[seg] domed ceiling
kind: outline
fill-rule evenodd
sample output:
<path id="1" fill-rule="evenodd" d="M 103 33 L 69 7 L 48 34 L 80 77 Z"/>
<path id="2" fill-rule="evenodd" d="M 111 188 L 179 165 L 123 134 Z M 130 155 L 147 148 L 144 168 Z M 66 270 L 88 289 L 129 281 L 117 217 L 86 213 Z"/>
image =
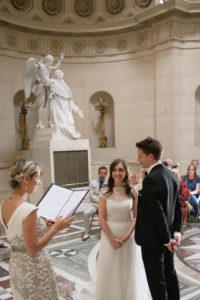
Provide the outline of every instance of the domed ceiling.
<path id="1" fill-rule="evenodd" d="M 152 49 L 154 46 L 175 38 L 182 40 L 188 37 L 188 30 L 192 30 L 197 27 L 200 13 L 200 0 L 195 2 L 186 0 L 74 0 L 0 0 L 0 50 L 3 54 L 10 55 L 31 55 L 43 55 L 49 53 L 59 56 L 62 51 L 69 58 L 83 57 L 92 58 L 101 56 L 108 59 L 120 58 L 121 54 L 128 54 L 147 49 Z"/>
<path id="2" fill-rule="evenodd" d="M 56 32 L 74 33 L 89 32 L 98 32 L 114 30 L 122 28 L 126 28 L 137 24 L 138 22 L 136 16 L 146 9 L 148 9 L 155 5 L 155 0 L 9 0 L 2 0 L 0 3 L 0 19 L 13 24 L 35 29 L 46 30 Z"/>

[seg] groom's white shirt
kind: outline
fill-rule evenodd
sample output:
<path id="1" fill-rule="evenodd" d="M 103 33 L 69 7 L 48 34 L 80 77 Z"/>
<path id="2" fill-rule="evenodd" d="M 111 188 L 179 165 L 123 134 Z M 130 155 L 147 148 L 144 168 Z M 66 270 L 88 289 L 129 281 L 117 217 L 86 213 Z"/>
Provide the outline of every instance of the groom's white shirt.
<path id="1" fill-rule="evenodd" d="M 159 161 L 149 167 L 148 169 L 148 173 L 147 171 L 148 175 L 152 169 L 157 165 L 161 164 L 161 161 Z"/>

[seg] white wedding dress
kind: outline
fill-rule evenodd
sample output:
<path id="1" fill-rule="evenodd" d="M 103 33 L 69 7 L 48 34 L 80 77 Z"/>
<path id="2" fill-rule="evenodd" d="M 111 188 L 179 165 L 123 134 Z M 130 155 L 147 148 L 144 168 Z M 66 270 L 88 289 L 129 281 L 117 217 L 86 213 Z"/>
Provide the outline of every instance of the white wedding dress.
<path id="1" fill-rule="evenodd" d="M 134 238 L 134 233 L 132 236 L 120 249 L 114 249 L 104 232 L 102 230 L 101 236 L 99 252 L 97 260 L 97 272 L 95 294 L 95 300 L 146 300 L 151 299 L 141 255 L 141 251 L 140 247 L 136 245 Z M 113 189 L 113 193 L 110 195 L 105 194 L 107 188 L 105 187 L 101 189 L 100 196 L 106 199 L 107 222 L 112 233 L 115 237 L 119 237 L 127 232 L 130 227 L 131 221 L 131 214 L 133 199 L 127 196 L 123 187 L 117 187 Z"/>

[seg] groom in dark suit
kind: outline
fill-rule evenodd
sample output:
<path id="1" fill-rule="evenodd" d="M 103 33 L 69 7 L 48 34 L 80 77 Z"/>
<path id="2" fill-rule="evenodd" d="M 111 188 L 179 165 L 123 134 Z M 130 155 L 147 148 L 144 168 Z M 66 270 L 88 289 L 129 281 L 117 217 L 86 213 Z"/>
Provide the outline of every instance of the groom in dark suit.
<path id="1" fill-rule="evenodd" d="M 176 246 L 180 243 L 182 212 L 179 196 L 179 190 L 177 181 L 175 175 L 161 164 L 160 159 L 162 148 L 162 144 L 157 140 L 149 137 L 135 144 L 138 149 L 138 160 L 143 168 L 148 168 L 148 173 L 146 177 L 143 181 L 143 187 L 139 194 L 138 201 L 138 211 L 135 230 L 135 239 L 137 244 L 141 246 L 143 260 L 149 286 L 153 300 L 179 300 L 180 296 L 178 278 L 174 266 L 174 253 L 177 247 Z"/>

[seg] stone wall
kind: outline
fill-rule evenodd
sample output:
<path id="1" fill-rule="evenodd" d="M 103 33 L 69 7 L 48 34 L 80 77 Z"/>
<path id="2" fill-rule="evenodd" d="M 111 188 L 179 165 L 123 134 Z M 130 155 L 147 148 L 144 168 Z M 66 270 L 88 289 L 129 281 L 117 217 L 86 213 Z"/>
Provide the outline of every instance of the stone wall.
<path id="1" fill-rule="evenodd" d="M 20 145 L 20 133 L 17 119 L 20 109 L 19 103 L 16 111 L 15 95 L 23 90 L 23 70 L 26 59 L 30 57 L 41 58 L 50 52 L 58 61 L 61 50 L 65 56 L 61 68 L 65 74 L 65 80 L 71 88 L 76 104 L 84 111 L 85 119 L 75 119 L 77 129 L 84 139 L 98 139 L 98 131 L 90 136 L 90 128 L 97 125 L 91 123 L 91 119 L 99 118 L 96 111 L 91 109 L 91 97 L 97 92 L 102 91 L 109 94 L 113 98 L 114 112 L 114 146 L 101 149 L 93 145 L 91 150 L 92 178 L 96 177 L 98 166 L 102 164 L 108 165 L 114 158 L 119 157 L 125 158 L 130 164 L 132 169 L 138 169 L 135 142 L 149 135 L 155 136 L 161 140 L 164 147 L 163 160 L 170 157 L 176 162 L 180 162 L 180 171 L 184 174 L 188 164 L 193 157 L 199 159 L 199 143 L 198 134 L 200 125 L 196 113 L 199 103 L 198 90 L 200 79 L 200 2 L 192 3 L 171 0 L 156 6 L 154 1 L 145 7 L 133 6 L 132 1 L 127 1 L 122 11 L 117 14 L 109 14 L 104 9 L 104 22 L 102 22 L 95 8 L 97 19 L 88 17 L 87 21 L 72 13 L 70 24 L 69 16 L 56 18 L 46 14 L 41 9 L 37 1 L 30 8 L 20 11 L 11 4 L 17 1 L 0 1 L 0 8 L 0 107 L 0 135 L 2 143 L 0 145 L 0 177 L 4 178 L 1 185 L 6 185 L 6 172 L 3 168 L 4 164 L 8 165 L 17 155 Z M 33 133 L 32 123 L 29 123 L 29 131 Z M 31 14 L 32 20 L 27 19 Z M 68 20 L 64 26 L 64 20 Z"/>

